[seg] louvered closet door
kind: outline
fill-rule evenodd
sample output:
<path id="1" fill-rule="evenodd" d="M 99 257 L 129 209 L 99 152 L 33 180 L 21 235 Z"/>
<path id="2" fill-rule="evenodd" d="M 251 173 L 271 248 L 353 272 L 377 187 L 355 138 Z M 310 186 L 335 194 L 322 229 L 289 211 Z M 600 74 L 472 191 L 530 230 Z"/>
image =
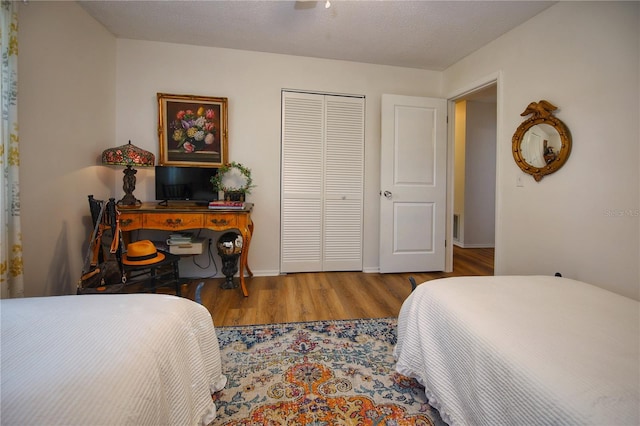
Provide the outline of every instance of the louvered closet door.
<path id="1" fill-rule="evenodd" d="M 281 174 L 281 272 L 322 271 L 322 216 L 324 137 L 324 98 L 314 95 L 283 92 Z"/>
<path id="2" fill-rule="evenodd" d="M 326 125 L 325 146 L 324 215 L 324 248 L 323 271 L 362 270 L 362 234 L 364 163 L 364 99 L 335 96 L 325 96 Z"/>
<path id="3" fill-rule="evenodd" d="M 364 132 L 364 99 L 339 96 L 283 92 L 282 137 L 281 266 L 281 273 L 294 272 L 362 270 L 362 243 Z"/>

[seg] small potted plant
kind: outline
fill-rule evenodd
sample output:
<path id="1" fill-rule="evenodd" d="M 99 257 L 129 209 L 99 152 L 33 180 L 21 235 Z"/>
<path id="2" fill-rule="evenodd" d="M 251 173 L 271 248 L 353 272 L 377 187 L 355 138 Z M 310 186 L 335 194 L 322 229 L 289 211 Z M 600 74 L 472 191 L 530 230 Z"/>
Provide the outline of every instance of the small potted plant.
<path id="1" fill-rule="evenodd" d="M 224 192 L 224 201 L 245 201 L 246 196 L 254 186 L 252 182 L 251 170 L 236 162 L 232 162 L 226 164 L 219 168 L 216 175 L 211 178 L 211 182 L 215 190 Z"/>

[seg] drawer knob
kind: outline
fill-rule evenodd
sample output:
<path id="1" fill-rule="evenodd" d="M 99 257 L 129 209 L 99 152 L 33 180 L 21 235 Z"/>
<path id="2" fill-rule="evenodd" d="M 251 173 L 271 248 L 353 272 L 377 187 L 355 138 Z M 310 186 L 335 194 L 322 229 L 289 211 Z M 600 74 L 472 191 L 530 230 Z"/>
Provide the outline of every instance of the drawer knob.
<path id="1" fill-rule="evenodd" d="M 121 222 L 121 226 L 127 227 L 128 226 L 133 222 L 133 219 L 122 219 Z"/>
<path id="2" fill-rule="evenodd" d="M 166 224 L 169 226 L 179 226 L 182 224 L 182 220 L 178 218 L 179 219 L 168 219 L 166 220 Z"/>
<path id="3" fill-rule="evenodd" d="M 225 225 L 227 224 L 227 220 L 225 219 L 211 219 L 211 222 L 215 225 Z"/>

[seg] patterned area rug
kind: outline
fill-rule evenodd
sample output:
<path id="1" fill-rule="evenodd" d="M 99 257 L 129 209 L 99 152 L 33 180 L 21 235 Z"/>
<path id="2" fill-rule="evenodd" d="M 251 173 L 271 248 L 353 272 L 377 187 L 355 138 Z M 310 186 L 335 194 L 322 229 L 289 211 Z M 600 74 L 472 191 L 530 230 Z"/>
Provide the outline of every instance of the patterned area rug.
<path id="1" fill-rule="evenodd" d="M 257 326 L 219 327 L 217 333 L 221 349 L 223 372 L 229 378 L 226 388 L 213 396 L 219 413 L 213 425 L 420 425 L 445 426 L 437 411 L 427 404 L 423 389 L 416 381 L 396 373 L 392 351 L 396 341 L 396 318 L 367 320 L 327 321 L 277 324 Z"/>

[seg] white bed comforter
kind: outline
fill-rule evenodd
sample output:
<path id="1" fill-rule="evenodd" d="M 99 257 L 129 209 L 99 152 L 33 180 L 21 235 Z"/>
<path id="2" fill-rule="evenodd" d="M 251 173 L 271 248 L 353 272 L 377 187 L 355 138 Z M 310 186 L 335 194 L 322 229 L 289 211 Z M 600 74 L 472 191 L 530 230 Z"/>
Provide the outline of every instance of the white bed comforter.
<path id="1" fill-rule="evenodd" d="M 211 317 L 206 308 L 190 300 L 173 296 L 152 294 L 133 294 L 129 295 L 92 295 L 47 297 L 1 300 L 1 425 L 187 425 L 208 424 L 215 418 L 216 410 L 211 394 L 226 386 L 226 377 L 222 375 L 218 342 Z"/>
<path id="2" fill-rule="evenodd" d="M 588 284 L 564 278 L 539 276 L 527 277 L 502 276 L 450 278 L 426 282 L 418 287 L 403 304 L 398 320 L 398 341 L 394 351 L 397 372 L 415 378 L 423 384 L 431 404 L 438 408 L 444 420 L 452 425 L 640 425 L 640 303 Z"/>

